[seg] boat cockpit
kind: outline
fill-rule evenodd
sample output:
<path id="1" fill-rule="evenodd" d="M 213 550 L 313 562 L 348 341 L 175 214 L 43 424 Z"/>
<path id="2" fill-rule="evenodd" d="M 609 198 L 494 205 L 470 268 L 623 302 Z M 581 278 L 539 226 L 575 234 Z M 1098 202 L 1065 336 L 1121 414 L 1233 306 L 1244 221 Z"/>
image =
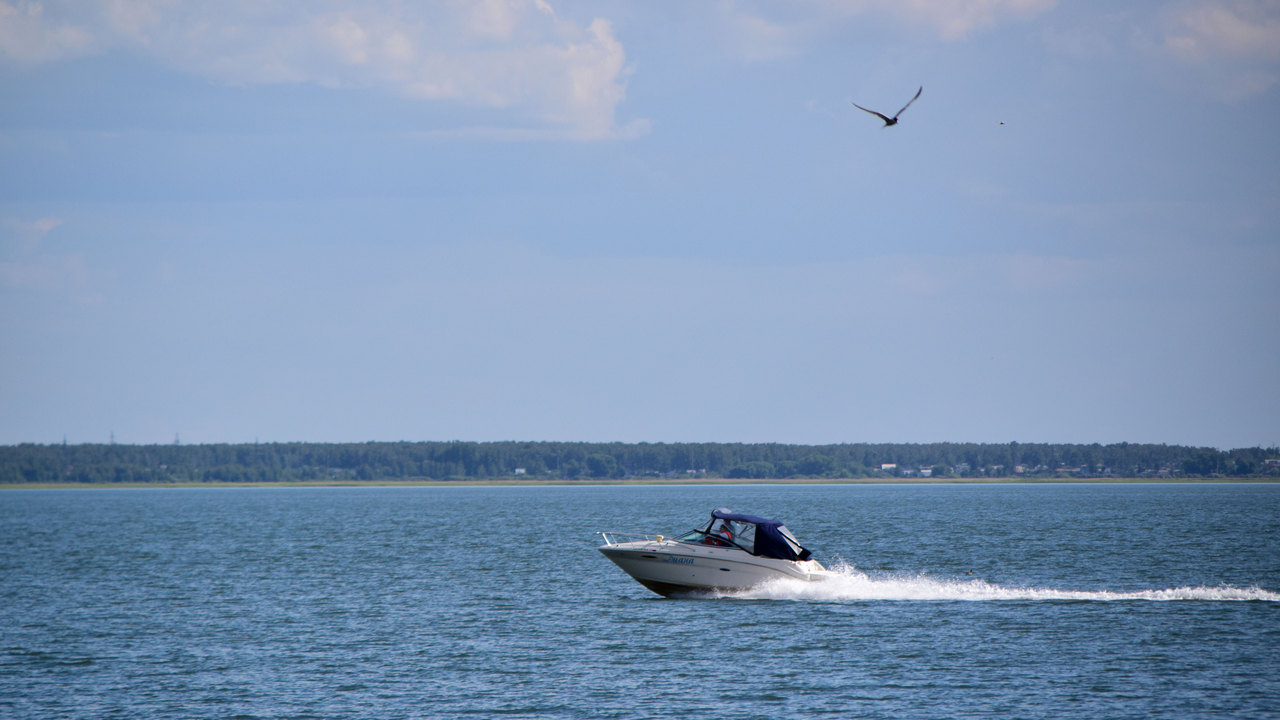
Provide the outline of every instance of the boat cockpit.
<path id="1" fill-rule="evenodd" d="M 690 531 L 676 538 L 677 542 L 739 549 L 751 555 L 797 561 L 807 560 L 812 553 L 802 547 L 792 533 L 778 521 L 754 516 L 734 513 L 724 507 L 712 512 L 711 520 L 705 526 Z"/>

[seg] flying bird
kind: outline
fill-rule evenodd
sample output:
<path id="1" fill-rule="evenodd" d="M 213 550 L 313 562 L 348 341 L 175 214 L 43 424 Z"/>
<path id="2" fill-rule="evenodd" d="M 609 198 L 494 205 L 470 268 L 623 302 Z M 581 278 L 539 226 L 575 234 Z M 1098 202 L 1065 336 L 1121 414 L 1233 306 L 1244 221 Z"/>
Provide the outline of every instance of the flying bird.
<path id="1" fill-rule="evenodd" d="M 914 101 L 920 97 L 923 89 L 921 86 L 913 98 L 897 112 L 894 116 L 890 117 L 876 111 L 861 107 L 855 103 L 851 103 L 860 110 L 875 115 L 884 121 L 884 127 L 888 127 L 898 123 L 898 118 Z"/>

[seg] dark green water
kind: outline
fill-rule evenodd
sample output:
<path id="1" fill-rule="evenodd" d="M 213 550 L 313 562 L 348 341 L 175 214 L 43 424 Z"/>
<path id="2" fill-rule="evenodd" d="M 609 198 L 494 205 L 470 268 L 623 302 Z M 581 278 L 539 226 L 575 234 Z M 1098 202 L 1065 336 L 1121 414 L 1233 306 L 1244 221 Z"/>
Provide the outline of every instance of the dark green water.
<path id="1" fill-rule="evenodd" d="M 833 717 L 1280 718 L 1280 485 L 936 485 L 102 490 L 7 491 L 0 494 L 0 718 L 455 718 Z M 717 506 L 782 518 L 823 563 L 842 568 L 842 578 L 823 586 L 779 584 L 734 597 L 665 600 L 649 593 L 595 551 L 598 529 L 675 533 L 692 528 Z"/>

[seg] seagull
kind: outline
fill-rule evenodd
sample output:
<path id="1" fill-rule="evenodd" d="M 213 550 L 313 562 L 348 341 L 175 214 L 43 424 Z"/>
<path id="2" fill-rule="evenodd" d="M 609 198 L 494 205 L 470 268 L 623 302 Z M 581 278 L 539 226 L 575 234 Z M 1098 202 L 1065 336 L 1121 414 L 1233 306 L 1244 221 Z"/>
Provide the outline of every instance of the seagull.
<path id="1" fill-rule="evenodd" d="M 913 98 L 900 110 L 894 116 L 890 117 L 880 113 L 860 106 L 855 103 L 851 103 L 860 110 L 875 115 L 883 120 L 885 124 L 884 127 L 888 127 L 897 124 L 899 115 L 907 109 L 914 101 L 920 97 L 923 89 L 921 86 Z"/>

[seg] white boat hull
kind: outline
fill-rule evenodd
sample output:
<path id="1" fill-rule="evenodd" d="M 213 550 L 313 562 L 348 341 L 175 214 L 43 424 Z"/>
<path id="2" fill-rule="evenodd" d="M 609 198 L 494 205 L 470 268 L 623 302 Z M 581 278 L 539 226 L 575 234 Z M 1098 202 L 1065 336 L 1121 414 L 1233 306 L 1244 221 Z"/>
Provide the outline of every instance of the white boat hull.
<path id="1" fill-rule="evenodd" d="M 689 544 L 666 539 L 604 544 L 598 550 L 647 589 L 664 596 L 680 593 L 744 590 L 768 581 L 787 578 L 805 581 L 817 580 L 829 573 L 815 560 L 793 561 L 755 556 L 738 549 Z"/>

